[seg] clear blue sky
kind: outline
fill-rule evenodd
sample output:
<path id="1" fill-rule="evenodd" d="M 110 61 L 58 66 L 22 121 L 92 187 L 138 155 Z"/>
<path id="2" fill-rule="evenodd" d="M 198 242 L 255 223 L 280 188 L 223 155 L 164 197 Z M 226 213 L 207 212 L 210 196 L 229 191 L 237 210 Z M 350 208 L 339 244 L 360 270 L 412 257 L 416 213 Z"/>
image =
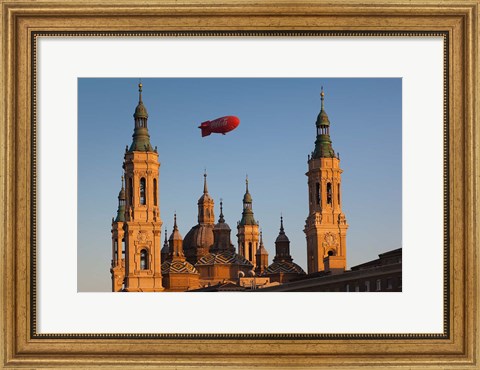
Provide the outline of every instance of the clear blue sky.
<path id="1" fill-rule="evenodd" d="M 340 153 L 342 173 L 343 209 L 350 226 L 347 235 L 347 267 L 353 266 L 376 258 L 379 253 L 401 247 L 401 170 L 402 166 L 401 79 L 369 78 L 163 78 L 159 79 L 143 78 L 143 100 L 149 114 L 148 126 L 152 145 L 157 146 L 161 163 L 159 193 L 161 218 L 170 236 L 175 210 L 180 231 L 183 237 L 197 222 L 197 201 L 203 190 L 203 171 L 207 168 L 209 193 L 215 199 L 215 218 L 219 216 L 219 200 L 223 197 L 225 218 L 232 230 L 232 242 L 237 248 L 236 225 L 241 216 L 246 174 L 249 178 L 249 189 L 253 199 L 253 211 L 263 231 L 264 242 L 271 262 L 275 254 L 274 241 L 278 234 L 281 212 L 294 261 L 306 270 L 306 243 L 303 228 L 308 213 L 307 156 L 314 148 L 316 118 L 320 109 L 320 87 L 325 86 L 325 111 L 329 116 L 334 150 Z M 110 291 L 111 219 L 116 214 L 125 146 L 131 143 L 134 124 L 133 114 L 138 101 L 138 78 L 80 78 L 78 86 L 78 291 Z M 202 138 L 198 126 L 201 122 L 227 115 L 235 115 L 241 119 L 238 128 L 224 136 L 216 134 Z"/>

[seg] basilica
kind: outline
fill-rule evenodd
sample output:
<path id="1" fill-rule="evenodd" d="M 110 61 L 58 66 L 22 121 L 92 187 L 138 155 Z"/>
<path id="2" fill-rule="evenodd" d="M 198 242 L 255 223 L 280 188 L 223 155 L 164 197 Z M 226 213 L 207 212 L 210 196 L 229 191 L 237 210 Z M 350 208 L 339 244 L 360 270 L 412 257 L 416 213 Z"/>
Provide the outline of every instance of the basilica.
<path id="1" fill-rule="evenodd" d="M 346 235 L 348 227 L 342 208 L 340 159 L 333 149 L 329 131 L 331 123 L 325 111 L 323 87 L 321 94 L 321 109 L 316 121 L 316 138 L 314 151 L 308 156 L 308 188 L 309 210 L 304 229 L 306 240 L 308 274 L 294 261 L 290 253 L 290 241 L 286 233 L 283 218 L 279 218 L 279 232 L 275 242 L 275 254 L 270 264 L 268 253 L 263 243 L 262 234 L 253 212 L 253 201 L 246 178 L 241 219 L 236 226 L 236 246 L 232 242 L 231 229 L 224 216 L 222 200 L 219 204 L 219 217 L 215 219 L 215 200 L 208 192 L 207 173 L 204 173 L 203 191 L 197 203 L 198 221 L 183 237 L 175 214 L 173 228 L 169 237 L 166 230 L 162 246 L 162 221 L 160 215 L 159 176 L 160 163 L 157 148 L 152 147 L 148 128 L 148 112 L 142 100 L 142 84 L 139 83 L 139 102 L 135 110 L 133 138 L 131 145 L 125 148 L 123 167 L 122 186 L 118 196 L 118 207 L 116 217 L 112 218 L 111 230 L 112 242 L 112 259 L 111 263 L 112 291 L 120 292 L 239 291 L 269 289 L 290 284 L 321 273 L 335 274 L 344 272 L 346 267 Z"/>

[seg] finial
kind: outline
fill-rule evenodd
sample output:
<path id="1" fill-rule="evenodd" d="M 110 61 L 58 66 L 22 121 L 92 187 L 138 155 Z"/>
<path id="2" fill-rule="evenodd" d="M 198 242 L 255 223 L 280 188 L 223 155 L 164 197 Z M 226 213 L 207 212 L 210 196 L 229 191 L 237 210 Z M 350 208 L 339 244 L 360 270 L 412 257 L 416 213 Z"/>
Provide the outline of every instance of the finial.
<path id="1" fill-rule="evenodd" d="M 139 79 L 139 85 L 138 83 L 139 91 L 139 102 L 142 102 L 142 89 L 143 85 L 141 81 L 141 79 Z"/>
<path id="2" fill-rule="evenodd" d="M 207 182 L 207 173 L 205 168 L 204 170 L 204 194 L 208 193 Z"/>
<path id="3" fill-rule="evenodd" d="M 174 214 L 174 230 L 177 230 L 177 226 L 176 215 L 176 211 Z"/>
<path id="4" fill-rule="evenodd" d="M 281 224 L 280 231 L 283 232 L 284 232 L 283 221 L 283 216 L 281 212 Z"/>
<path id="5" fill-rule="evenodd" d="M 123 173 L 121 177 L 122 185 L 122 189 L 124 189 L 124 177 Z"/>
<path id="6" fill-rule="evenodd" d="M 246 192 L 248 193 L 249 192 L 248 187 L 248 173 L 246 176 Z"/>
<path id="7" fill-rule="evenodd" d="M 260 245 L 263 245 L 263 232 L 264 231 L 260 230 Z"/>
<path id="8" fill-rule="evenodd" d="M 165 226 L 165 243 L 168 243 L 167 234 L 167 229 Z"/>
<path id="9" fill-rule="evenodd" d="M 325 94 L 323 88 L 323 86 L 321 86 L 321 94 L 320 92 L 321 100 L 321 108 L 323 111 L 324 107 L 324 98 Z"/>
<path id="10" fill-rule="evenodd" d="M 220 198 L 220 211 L 219 222 L 224 222 L 225 220 L 224 221 L 223 208 L 223 200 L 224 199 Z"/>

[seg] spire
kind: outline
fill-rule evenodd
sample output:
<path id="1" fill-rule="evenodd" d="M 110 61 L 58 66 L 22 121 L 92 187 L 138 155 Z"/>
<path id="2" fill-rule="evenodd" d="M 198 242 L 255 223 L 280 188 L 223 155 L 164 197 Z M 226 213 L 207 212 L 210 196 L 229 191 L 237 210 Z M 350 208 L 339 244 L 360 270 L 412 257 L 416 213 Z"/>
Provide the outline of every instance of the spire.
<path id="1" fill-rule="evenodd" d="M 165 228 L 165 238 L 163 246 L 161 250 L 161 257 L 162 263 L 169 259 L 170 250 L 169 243 L 167 237 L 167 228 Z"/>
<path id="2" fill-rule="evenodd" d="M 204 176 L 204 184 L 203 193 L 199 199 L 197 203 L 198 207 L 198 224 L 205 224 L 214 225 L 215 221 L 214 212 L 214 202 L 212 197 L 208 194 L 207 177 L 207 173 L 205 169 L 203 176 Z"/>
<path id="3" fill-rule="evenodd" d="M 223 212 L 223 201 L 224 200 L 220 199 L 220 210 L 219 223 L 223 223 L 225 222 Z"/>
<path id="4" fill-rule="evenodd" d="M 203 189 L 204 194 L 208 194 L 207 182 L 206 178 L 207 180 L 207 175 L 206 170 L 205 168 L 204 175 L 204 191 Z"/>
<path id="5" fill-rule="evenodd" d="M 324 102 L 325 98 L 325 94 L 322 85 L 320 94 L 321 100 L 321 109 L 316 121 L 317 135 L 315 143 L 315 148 L 312 154 L 312 159 L 325 158 L 335 158 L 335 153 L 332 147 L 332 144 L 329 133 L 330 123 L 327 113 L 325 111 L 325 107 Z"/>
<path id="6" fill-rule="evenodd" d="M 118 199 L 121 200 L 125 201 L 126 197 L 125 196 L 124 179 L 124 177 L 122 174 L 121 179 L 122 185 L 121 190 L 119 194 Z"/>
<path id="7" fill-rule="evenodd" d="M 150 138 L 147 127 L 148 115 L 146 108 L 143 103 L 142 97 L 143 85 L 141 82 L 138 85 L 139 97 L 139 101 L 134 114 L 135 125 L 132 143 L 130 147 L 129 152 L 136 151 L 154 151 L 150 143 Z"/>
<path id="8" fill-rule="evenodd" d="M 320 92 L 321 100 L 321 111 L 324 111 L 324 98 L 325 94 L 323 88 L 323 86 L 321 86 L 321 94 Z"/>
<path id="9" fill-rule="evenodd" d="M 125 222 L 125 200 L 126 200 L 124 184 L 124 178 L 123 174 L 121 178 L 122 180 L 122 186 L 118 196 L 118 202 L 117 215 L 115 219 L 115 222 Z"/>
<path id="10" fill-rule="evenodd" d="M 292 258 L 290 254 L 290 242 L 286 234 L 285 233 L 283 223 L 283 216 L 281 216 L 280 232 L 276 239 L 275 243 L 276 251 L 276 255 L 274 261 L 281 260 L 285 260 L 292 261 Z"/>
<path id="11" fill-rule="evenodd" d="M 170 251 L 172 259 L 177 259 L 179 258 L 184 259 L 183 244 L 183 239 L 179 231 L 177 226 L 176 213 L 174 215 L 174 224 L 172 233 L 169 239 L 169 241 Z"/>
<path id="12" fill-rule="evenodd" d="M 146 109 L 144 105 L 142 100 L 142 96 L 143 84 L 140 82 L 138 85 L 139 97 L 139 101 L 134 114 L 134 118 L 148 118 L 148 114 Z"/>
<path id="13" fill-rule="evenodd" d="M 231 242 L 230 236 L 231 230 L 229 226 L 225 221 L 223 213 L 223 201 L 224 200 L 220 199 L 220 216 L 218 222 L 213 229 L 214 239 L 214 243 L 210 250 L 211 253 L 217 253 L 221 251 L 230 251 L 234 252 L 235 248 Z"/>
<path id="14" fill-rule="evenodd" d="M 260 234 L 260 239 L 259 246 L 256 252 L 257 255 L 268 255 L 268 253 L 264 246 L 263 239 L 263 233 L 261 229 Z"/>
<path id="15" fill-rule="evenodd" d="M 183 239 L 179 231 L 177 226 L 176 213 L 174 215 L 174 224 L 173 228 L 172 233 L 169 238 L 169 241 L 176 240 L 183 240 Z"/>
<path id="16" fill-rule="evenodd" d="M 240 222 L 240 225 L 255 225 L 256 223 L 253 212 L 252 207 L 252 198 L 249 192 L 248 183 L 248 174 L 246 177 L 246 191 L 243 198 L 243 207 L 242 218 Z"/>

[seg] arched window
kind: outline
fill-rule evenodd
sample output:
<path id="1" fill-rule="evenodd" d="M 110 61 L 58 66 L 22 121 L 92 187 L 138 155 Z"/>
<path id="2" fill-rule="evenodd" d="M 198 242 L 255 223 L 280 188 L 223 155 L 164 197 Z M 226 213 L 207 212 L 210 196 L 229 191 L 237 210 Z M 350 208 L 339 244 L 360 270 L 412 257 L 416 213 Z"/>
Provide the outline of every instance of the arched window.
<path id="1" fill-rule="evenodd" d="M 153 181 L 153 189 L 154 205 L 157 206 L 157 181 L 155 178 Z"/>
<path id="2" fill-rule="evenodd" d="M 332 190 L 331 183 L 327 183 L 327 204 L 331 204 L 332 202 Z"/>
<path id="3" fill-rule="evenodd" d="M 125 239 L 122 239 L 122 258 L 125 258 Z"/>
<path id="4" fill-rule="evenodd" d="M 146 182 L 145 178 L 141 178 L 140 181 L 140 203 L 141 205 L 145 205 L 146 203 Z"/>
<path id="5" fill-rule="evenodd" d="M 114 262 L 115 264 L 118 258 L 118 243 L 116 239 L 114 242 Z"/>
<path id="6" fill-rule="evenodd" d="M 340 184 L 337 184 L 337 191 L 338 203 L 340 206 L 341 201 L 340 194 Z"/>
<path id="7" fill-rule="evenodd" d="M 252 244 L 253 243 L 249 242 L 249 259 L 252 260 L 253 255 L 253 251 Z"/>
<path id="8" fill-rule="evenodd" d="M 316 203 L 320 205 L 321 203 L 321 196 L 320 189 L 320 185 L 317 181 L 316 186 Z"/>
<path id="9" fill-rule="evenodd" d="M 129 203 L 131 207 L 133 204 L 133 179 L 131 178 L 129 178 L 129 185 L 128 189 L 129 197 Z"/>
<path id="10" fill-rule="evenodd" d="M 141 270 L 145 270 L 148 269 L 148 254 L 146 250 L 144 248 L 140 253 L 140 268 Z"/>

